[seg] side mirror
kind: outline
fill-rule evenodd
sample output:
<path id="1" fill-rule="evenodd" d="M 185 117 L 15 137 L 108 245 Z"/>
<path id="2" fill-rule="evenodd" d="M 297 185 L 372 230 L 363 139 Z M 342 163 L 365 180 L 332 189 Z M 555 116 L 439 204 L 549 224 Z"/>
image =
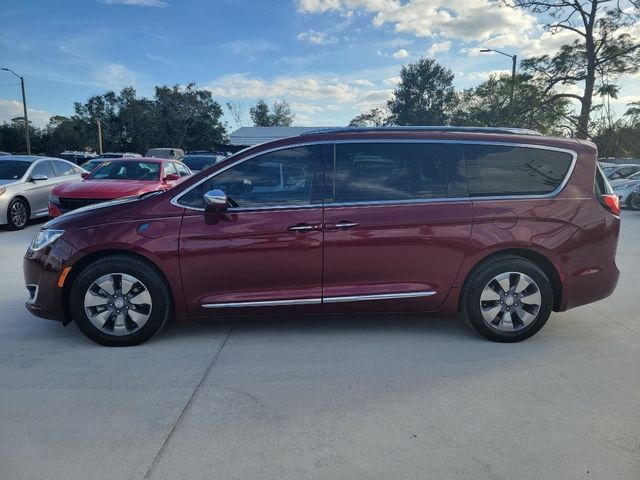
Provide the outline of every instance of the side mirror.
<path id="1" fill-rule="evenodd" d="M 85 172 L 81 173 L 81 179 L 86 179 L 90 174 L 89 172 Z"/>
<path id="2" fill-rule="evenodd" d="M 48 177 L 46 175 L 42 174 L 36 174 L 31 176 L 30 180 L 34 182 L 39 181 L 43 181 L 48 180 Z"/>
<path id="3" fill-rule="evenodd" d="M 166 175 L 164 179 L 165 182 L 175 181 L 179 179 L 179 176 L 176 174 L 173 173 Z"/>
<path id="4" fill-rule="evenodd" d="M 221 213 L 226 211 L 228 207 L 228 198 L 225 192 L 219 189 L 215 189 L 205 193 L 204 197 L 206 205 L 205 211 L 210 212 L 214 212 Z"/>

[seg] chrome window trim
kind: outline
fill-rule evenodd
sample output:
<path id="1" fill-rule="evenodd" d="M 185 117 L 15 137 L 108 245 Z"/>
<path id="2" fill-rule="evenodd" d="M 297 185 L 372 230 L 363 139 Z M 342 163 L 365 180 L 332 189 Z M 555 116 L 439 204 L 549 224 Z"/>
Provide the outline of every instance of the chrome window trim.
<path id="1" fill-rule="evenodd" d="M 308 146 L 362 143 L 427 143 L 473 145 L 485 145 L 518 147 L 560 152 L 571 155 L 572 161 L 563 179 L 555 190 L 546 194 L 534 194 L 491 196 L 450 197 L 402 200 L 392 200 L 349 202 L 336 202 L 305 205 L 279 205 L 260 207 L 240 207 L 227 209 L 231 213 L 249 211 L 297 209 L 337 206 L 379 205 L 425 203 L 456 201 L 469 201 L 522 200 L 552 198 L 559 194 L 564 188 L 570 179 L 577 162 L 577 152 L 566 148 L 514 142 L 508 142 L 472 140 L 404 139 L 341 139 L 337 140 L 320 140 L 303 142 L 275 147 L 255 153 L 233 162 L 221 169 L 205 177 L 187 189 L 173 197 L 170 201 L 171 205 L 189 210 L 204 212 L 204 208 L 187 206 L 179 203 L 179 199 L 206 181 L 239 164 L 259 156 L 283 150 Z M 336 150 L 334 147 L 334 159 Z"/>
<path id="2" fill-rule="evenodd" d="M 436 294 L 436 291 L 420 291 L 416 292 L 410 292 L 348 296 L 339 296 L 298 299 L 263 301 L 250 301 L 238 302 L 216 303 L 203 304 L 202 307 L 207 309 L 220 308 L 259 307 L 268 306 L 287 306 L 304 305 L 328 303 L 341 303 L 357 301 L 365 301 L 394 299 L 411 298 L 428 297 Z"/>

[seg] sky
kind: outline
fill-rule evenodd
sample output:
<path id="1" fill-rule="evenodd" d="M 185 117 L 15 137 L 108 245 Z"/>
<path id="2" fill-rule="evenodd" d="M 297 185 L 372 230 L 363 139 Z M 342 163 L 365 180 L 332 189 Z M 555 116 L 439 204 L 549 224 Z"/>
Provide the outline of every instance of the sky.
<path id="1" fill-rule="evenodd" d="M 552 52 L 572 39 L 569 34 L 550 35 L 535 15 L 505 7 L 493 0 L 57 0 L 4 0 L 0 15 L 0 67 L 9 67 L 25 78 L 30 121 L 43 127 L 51 115 L 72 115 L 74 101 L 84 101 L 92 95 L 132 85 L 141 96 L 152 96 L 155 85 L 185 85 L 191 82 L 208 89 L 222 106 L 229 100 L 241 109 L 243 126 L 251 125 L 247 111 L 258 100 L 288 100 L 296 116 L 294 126 L 343 126 L 357 114 L 385 104 L 397 83 L 401 66 L 428 55 L 453 71 L 456 89 L 474 87 L 493 73 L 510 72 L 511 59 L 494 53 L 479 53 L 481 47 L 495 48 L 522 58 Z M 23 115 L 19 80 L 7 72 L 0 72 L 0 122 Z M 640 74 L 621 78 L 622 94 L 611 105 L 620 115 L 628 102 L 640 100 Z M 232 131 L 237 125 L 229 114 L 224 115 Z M 640 38 L 640 27 L 633 31 Z"/>

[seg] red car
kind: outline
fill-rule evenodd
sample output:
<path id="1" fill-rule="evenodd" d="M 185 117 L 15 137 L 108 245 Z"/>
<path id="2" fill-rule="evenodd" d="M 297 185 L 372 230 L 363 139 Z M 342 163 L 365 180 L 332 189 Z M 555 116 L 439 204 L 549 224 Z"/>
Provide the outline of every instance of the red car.
<path id="1" fill-rule="evenodd" d="M 53 189 L 49 197 L 49 217 L 53 218 L 80 207 L 124 197 L 137 197 L 151 192 L 168 190 L 173 187 L 185 177 L 192 174 L 191 169 L 177 161 L 140 157 L 108 160 L 104 161 L 87 174 L 83 174 L 83 180 L 79 182 L 72 182 L 63 184 Z"/>
<path id="2" fill-rule="evenodd" d="M 510 343 L 528 338 L 541 329 L 553 311 L 559 312 L 605 298 L 612 293 L 620 276 L 615 261 L 620 222 L 618 201 L 598 166 L 596 147 L 588 141 L 546 137 L 525 131 L 502 129 L 414 127 L 408 128 L 339 129 L 313 132 L 252 147 L 211 167 L 164 193 L 89 206 L 48 222 L 35 237 L 24 258 L 24 271 L 29 297 L 25 307 L 35 315 L 76 324 L 91 339 L 104 345 L 135 345 L 153 337 L 172 316 L 179 320 L 235 315 L 370 312 L 423 312 L 453 317 L 460 311 L 479 333 L 492 340 Z"/>

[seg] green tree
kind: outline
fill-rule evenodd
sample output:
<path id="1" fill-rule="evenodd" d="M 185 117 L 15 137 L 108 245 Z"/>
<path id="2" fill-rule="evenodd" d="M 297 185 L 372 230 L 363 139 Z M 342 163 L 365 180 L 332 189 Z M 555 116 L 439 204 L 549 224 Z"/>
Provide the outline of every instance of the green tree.
<path id="1" fill-rule="evenodd" d="M 580 103 L 579 113 L 575 121 L 577 138 L 588 138 L 594 94 L 606 94 L 611 91 L 611 86 L 620 75 L 637 72 L 640 67 L 640 43 L 628 33 L 628 27 L 638 20 L 640 13 L 639 3 L 635 0 L 504 0 L 506 4 L 531 11 L 539 15 L 547 21 L 546 27 L 553 33 L 564 31 L 572 32 L 577 38 L 574 42 L 562 46 L 557 54 L 529 58 L 522 62 L 522 67 L 544 81 L 549 92 L 557 86 L 578 86 L 582 93 L 554 93 L 557 98 L 576 99 Z"/>
<path id="2" fill-rule="evenodd" d="M 394 91 L 393 98 L 387 103 L 390 111 L 390 122 L 397 125 L 445 125 L 449 123 L 451 114 L 456 104 L 456 96 L 453 85 L 454 76 L 451 71 L 437 63 L 434 59 L 422 58 L 415 63 L 403 66 L 400 72 L 400 82 Z"/>
<path id="3" fill-rule="evenodd" d="M 249 112 L 252 120 L 255 126 L 264 127 L 286 127 L 290 126 L 295 118 L 295 114 L 291 110 L 290 106 L 286 100 L 279 102 L 275 100 L 271 108 L 262 99 L 258 101 L 256 105 L 251 107 Z"/>
<path id="4" fill-rule="evenodd" d="M 367 112 L 363 113 L 355 117 L 350 121 L 349 126 L 354 127 L 378 127 L 388 125 L 390 120 L 389 117 L 389 111 L 385 108 L 375 108 Z"/>
<path id="5" fill-rule="evenodd" d="M 555 96 L 553 91 L 548 92 L 544 84 L 524 74 L 517 75 L 512 116 L 509 115 L 510 96 L 512 79 L 510 75 L 493 76 L 476 87 L 465 90 L 461 93 L 458 106 L 453 116 L 453 123 L 457 125 L 494 127 L 505 126 L 534 129 L 546 134 L 559 134 L 563 132 L 558 128 L 569 115 L 569 100 Z"/>

